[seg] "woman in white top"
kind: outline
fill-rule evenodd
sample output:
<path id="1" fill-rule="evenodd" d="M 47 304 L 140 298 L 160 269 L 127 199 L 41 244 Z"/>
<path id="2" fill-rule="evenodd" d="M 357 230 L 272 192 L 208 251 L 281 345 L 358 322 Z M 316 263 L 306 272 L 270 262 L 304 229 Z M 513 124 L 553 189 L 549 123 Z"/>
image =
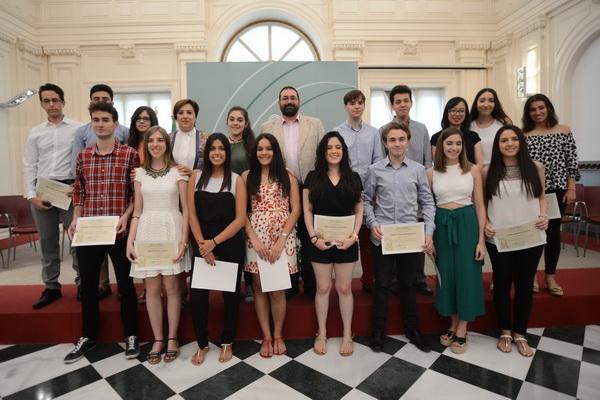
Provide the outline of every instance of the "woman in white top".
<path id="1" fill-rule="evenodd" d="M 188 99 L 183 99 L 176 102 L 173 108 L 173 115 L 179 129 L 170 135 L 172 147 L 173 157 L 178 165 L 179 172 L 189 177 L 194 169 L 203 169 L 203 155 L 208 133 L 199 131 L 196 127 L 197 117 L 199 110 L 199 106 L 194 100 Z"/>
<path id="2" fill-rule="evenodd" d="M 189 269 L 189 264 L 184 258 L 188 235 L 188 210 L 186 202 L 187 177 L 180 175 L 172 158 L 168 134 L 162 127 L 154 126 L 147 131 L 143 141 L 144 162 L 142 167 L 136 170 L 134 188 L 135 192 L 134 209 L 127 244 L 127 256 L 132 263 L 130 276 L 144 280 L 146 291 L 146 300 L 148 315 L 155 339 L 147 358 L 149 364 L 156 364 L 161 361 L 161 355 L 165 347 L 163 332 L 163 310 L 161 294 L 164 285 L 167 300 L 168 334 L 167 348 L 164 358 L 165 362 L 172 362 L 179 354 L 177 335 L 181 308 L 181 299 L 178 274 Z M 143 254 L 136 254 L 136 247 L 148 242 L 172 242 L 176 249 L 175 256 L 171 264 L 149 268 L 142 262 Z"/>
<path id="3" fill-rule="evenodd" d="M 475 96 L 471 109 L 470 120 L 470 130 L 476 132 L 479 136 L 481 140 L 481 144 L 483 155 L 483 163 L 486 165 L 490 163 L 494 137 L 499 128 L 506 124 L 512 124 L 512 120 L 507 116 L 502 107 L 501 103 L 495 90 L 491 88 L 483 88 Z"/>
<path id="4" fill-rule="evenodd" d="M 544 187 L 544 166 L 540 163 L 532 160 L 528 153 L 525 137 L 518 127 L 509 124 L 499 129 L 495 137 L 490 165 L 485 167 L 483 172 L 488 221 L 485 227 L 486 244 L 492 265 L 494 286 L 493 295 L 498 324 L 501 332 L 497 347 L 500 351 L 508 353 L 512 350 L 511 341 L 514 340 L 521 355 L 528 357 L 534 355 L 524 336 L 526 332 L 532 304 L 532 287 L 535 274 L 545 244 L 545 232 L 540 232 L 539 241 L 527 248 L 518 250 L 499 251 L 494 241 L 498 227 L 512 227 L 530 223 L 535 225 L 538 230 L 545 231 L 548 225 Z M 514 305 L 511 307 L 511 288 L 514 284 Z"/>
<path id="5" fill-rule="evenodd" d="M 439 270 L 438 282 L 440 287 L 436 291 L 435 305 L 441 315 L 450 316 L 451 322 L 448 331 L 440 337 L 440 343 L 445 346 L 449 346 L 452 352 L 460 354 L 466 350 L 466 338 L 468 322 L 485 313 L 483 294 L 481 263 L 485 254 L 485 245 L 483 229 L 486 221 L 485 207 L 483 197 L 481 167 L 472 164 L 467 160 L 464 136 L 458 128 L 452 127 L 442 130 L 435 147 L 439 150 L 435 153 L 434 167 L 427 170 L 429 182 L 436 199 L 436 204 L 434 244 L 436 249 L 436 263 Z"/>

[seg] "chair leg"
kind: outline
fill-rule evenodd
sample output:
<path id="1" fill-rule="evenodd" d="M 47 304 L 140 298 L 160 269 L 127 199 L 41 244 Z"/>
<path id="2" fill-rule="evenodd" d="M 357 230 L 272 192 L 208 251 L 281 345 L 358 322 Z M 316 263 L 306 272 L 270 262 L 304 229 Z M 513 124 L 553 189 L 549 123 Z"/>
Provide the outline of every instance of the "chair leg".
<path id="1" fill-rule="evenodd" d="M 579 249 L 578 244 L 580 229 L 581 224 L 581 220 L 578 220 L 575 227 L 574 244 L 574 248 L 576 252 L 576 256 L 579 257 Z"/>
<path id="2" fill-rule="evenodd" d="M 586 257 L 587 247 L 588 243 L 589 231 L 589 223 L 587 220 L 582 222 L 585 224 L 585 235 L 583 247 L 584 247 L 583 256 L 584 257 Z"/>

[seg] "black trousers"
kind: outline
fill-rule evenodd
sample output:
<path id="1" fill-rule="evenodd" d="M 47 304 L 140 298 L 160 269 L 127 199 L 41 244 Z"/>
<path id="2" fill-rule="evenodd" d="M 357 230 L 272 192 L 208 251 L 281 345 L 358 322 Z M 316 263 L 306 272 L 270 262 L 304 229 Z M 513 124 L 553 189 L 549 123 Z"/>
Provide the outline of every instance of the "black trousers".
<path id="1" fill-rule="evenodd" d="M 374 318 L 373 325 L 374 331 L 384 331 L 386 324 L 388 312 L 388 300 L 393 278 L 395 272 L 397 273 L 398 285 L 400 295 L 402 318 L 404 325 L 405 331 L 413 330 L 417 328 L 416 299 L 415 277 L 418 266 L 420 253 L 413 253 L 390 255 L 383 255 L 381 245 L 377 246 L 373 245 L 373 252 L 375 263 L 374 312 Z"/>
<path id="2" fill-rule="evenodd" d="M 493 269 L 493 281 L 494 285 L 493 296 L 498 326 L 502 330 L 511 330 L 515 333 L 525 335 L 532 306 L 532 289 L 535 273 L 544 248 L 544 245 L 522 250 L 499 253 L 495 245 L 485 242 Z M 511 288 L 513 284 L 515 292 L 512 313 L 511 310 Z"/>
<path id="3" fill-rule="evenodd" d="M 243 267 L 245 251 L 245 246 L 242 235 L 243 234 L 239 233 L 233 237 L 219 244 L 213 251 L 216 258 L 221 261 L 233 262 L 238 264 L 235 292 L 222 292 L 224 304 L 224 325 L 221 336 L 221 343 L 224 344 L 232 343 L 236 336 L 239 311 L 239 299 L 241 272 Z M 192 314 L 192 318 L 198 346 L 204 349 L 208 344 L 208 325 L 209 303 L 209 290 L 191 288 L 190 299 Z M 194 247 L 194 253 L 195 257 L 199 257 L 198 247 Z"/>
<path id="4" fill-rule="evenodd" d="M 545 274 L 555 274 L 561 250 L 561 219 L 550 219 L 548 225 L 546 232 L 547 238 L 547 242 L 544 250 L 545 268 Z M 566 207 L 566 205 L 562 200 L 566 190 L 558 189 L 560 190 L 550 190 L 545 193 L 556 193 L 558 203 L 561 215 L 563 215 Z"/>
<path id="5" fill-rule="evenodd" d="M 127 237 L 116 240 L 114 245 L 91 246 L 76 247 L 79 264 L 81 283 L 81 296 L 83 336 L 96 340 L 98 335 L 100 314 L 98 294 L 99 276 L 100 269 L 107 252 L 114 267 L 120 299 L 120 311 L 124 337 L 137 335 L 137 304 L 136 293 L 132 278 L 129 276 L 131 264 L 126 257 L 126 247 Z"/>

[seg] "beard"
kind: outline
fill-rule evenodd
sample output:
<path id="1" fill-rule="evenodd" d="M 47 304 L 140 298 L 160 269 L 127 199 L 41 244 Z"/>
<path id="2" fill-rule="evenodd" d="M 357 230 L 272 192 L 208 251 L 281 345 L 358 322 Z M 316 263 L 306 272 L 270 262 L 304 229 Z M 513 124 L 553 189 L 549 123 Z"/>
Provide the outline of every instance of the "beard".
<path id="1" fill-rule="evenodd" d="M 280 106 L 280 109 L 283 115 L 287 117 L 291 117 L 295 116 L 298 112 L 298 107 L 292 104 L 288 104 L 284 106 Z"/>

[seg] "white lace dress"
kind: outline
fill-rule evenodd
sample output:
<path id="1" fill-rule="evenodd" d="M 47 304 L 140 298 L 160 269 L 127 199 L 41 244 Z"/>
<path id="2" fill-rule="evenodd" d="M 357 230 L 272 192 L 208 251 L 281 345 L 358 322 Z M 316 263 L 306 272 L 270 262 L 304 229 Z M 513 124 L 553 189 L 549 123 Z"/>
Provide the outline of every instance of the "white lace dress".
<path id="1" fill-rule="evenodd" d="M 141 193 L 143 201 L 143 209 L 139 219 L 136 235 L 136 241 L 172 241 L 179 242 L 184 221 L 179 205 L 179 193 L 178 184 L 180 180 L 187 181 L 187 177 L 181 176 L 175 168 L 171 168 L 165 176 L 154 178 L 147 174 L 143 168 L 137 168 L 135 177 L 136 181 L 141 183 Z M 137 265 L 132 262 L 130 276 L 141 279 L 160 275 L 174 275 L 190 269 L 189 258 L 186 254 L 178 265 L 174 268 L 170 266 L 164 269 L 136 270 Z"/>

